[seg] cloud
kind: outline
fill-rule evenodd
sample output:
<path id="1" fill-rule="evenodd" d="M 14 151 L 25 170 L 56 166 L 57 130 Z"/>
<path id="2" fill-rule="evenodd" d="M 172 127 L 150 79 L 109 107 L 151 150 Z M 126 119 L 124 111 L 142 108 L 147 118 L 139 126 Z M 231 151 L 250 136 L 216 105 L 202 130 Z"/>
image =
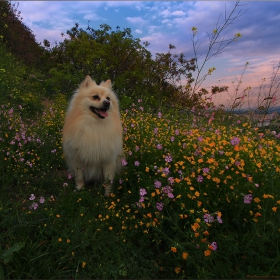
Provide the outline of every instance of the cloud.
<path id="1" fill-rule="evenodd" d="M 83 17 L 84 19 L 89 20 L 95 21 L 99 21 L 101 20 L 106 21 L 106 19 L 99 16 L 98 14 L 94 13 L 85 13 L 85 15 Z"/>
<path id="2" fill-rule="evenodd" d="M 138 29 L 137 29 L 136 28 L 135 33 L 140 34 L 144 33 L 140 30 Z"/>
<path id="3" fill-rule="evenodd" d="M 140 37 L 141 41 L 148 41 L 150 44 L 149 49 L 157 50 L 153 53 L 159 53 L 166 52 L 168 51 L 168 47 L 169 43 L 167 43 L 166 38 L 162 33 L 158 32 L 159 33 L 152 33 L 151 35 L 145 36 L 141 38 Z"/>
<path id="4" fill-rule="evenodd" d="M 146 25 L 148 21 L 143 19 L 142 17 L 126 17 L 126 20 L 130 23 L 135 25 L 139 25 L 143 26 L 141 25 Z"/>
<path id="5" fill-rule="evenodd" d="M 170 11 L 167 9 L 162 11 L 159 13 L 159 15 L 164 17 L 165 18 L 170 16 Z"/>

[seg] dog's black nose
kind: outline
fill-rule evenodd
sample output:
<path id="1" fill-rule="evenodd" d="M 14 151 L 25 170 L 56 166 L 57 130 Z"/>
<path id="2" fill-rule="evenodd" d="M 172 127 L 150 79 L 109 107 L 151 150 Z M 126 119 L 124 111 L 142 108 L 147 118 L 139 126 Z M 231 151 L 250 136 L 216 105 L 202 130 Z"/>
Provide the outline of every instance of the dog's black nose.
<path id="1" fill-rule="evenodd" d="M 106 100 L 104 100 L 103 105 L 107 108 L 109 108 L 110 104 L 110 101 Z"/>

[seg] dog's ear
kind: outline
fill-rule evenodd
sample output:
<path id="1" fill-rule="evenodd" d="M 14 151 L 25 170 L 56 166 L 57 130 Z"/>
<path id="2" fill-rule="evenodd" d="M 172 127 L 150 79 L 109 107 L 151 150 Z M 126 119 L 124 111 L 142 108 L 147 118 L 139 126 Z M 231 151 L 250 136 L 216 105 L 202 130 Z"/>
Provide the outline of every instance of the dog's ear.
<path id="1" fill-rule="evenodd" d="M 85 88 L 90 87 L 88 86 L 93 84 L 96 85 L 95 80 L 94 82 L 88 74 L 83 82 L 82 81 L 81 87 L 87 87 Z"/>
<path id="2" fill-rule="evenodd" d="M 101 83 L 100 86 L 108 88 L 110 91 L 112 89 L 112 85 L 111 80 L 107 80 L 107 81 Z"/>

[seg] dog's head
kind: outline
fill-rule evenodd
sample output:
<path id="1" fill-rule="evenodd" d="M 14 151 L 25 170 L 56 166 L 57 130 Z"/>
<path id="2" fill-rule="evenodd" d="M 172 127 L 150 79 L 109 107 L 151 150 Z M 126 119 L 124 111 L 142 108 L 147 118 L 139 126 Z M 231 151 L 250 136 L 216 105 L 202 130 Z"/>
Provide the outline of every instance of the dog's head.
<path id="1" fill-rule="evenodd" d="M 80 86 L 74 97 L 82 107 L 83 110 L 87 110 L 96 117 L 103 119 L 107 118 L 110 114 L 110 112 L 119 112 L 118 105 L 118 101 L 116 96 L 112 90 L 112 85 L 110 80 L 103 82 L 98 86 L 91 78 L 90 76 L 87 76 Z"/>

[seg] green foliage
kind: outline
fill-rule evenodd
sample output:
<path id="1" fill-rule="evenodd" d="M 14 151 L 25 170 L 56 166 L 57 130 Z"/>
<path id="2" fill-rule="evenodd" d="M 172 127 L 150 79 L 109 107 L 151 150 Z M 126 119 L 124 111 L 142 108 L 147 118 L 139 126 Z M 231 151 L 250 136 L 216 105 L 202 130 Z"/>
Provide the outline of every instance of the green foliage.
<path id="1" fill-rule="evenodd" d="M 41 62 L 41 58 L 43 54 L 43 48 L 39 46 L 35 39 L 35 37 L 31 30 L 22 22 L 21 14 L 18 10 L 19 3 L 11 3 L 11 1 L 3 0 L 5 1 L 0 1 L 0 37 L 6 45 L 9 50 L 19 59 L 28 65 L 31 65 L 36 67 L 40 67 Z"/>
<path id="2" fill-rule="evenodd" d="M 49 50 L 49 55 L 52 59 L 52 64 L 50 72 L 49 70 L 50 77 L 48 81 L 54 92 L 60 91 L 69 95 L 74 91 L 86 75 L 90 75 L 99 83 L 104 80 L 111 79 L 114 83 L 114 87 L 121 100 L 123 96 L 130 97 L 136 97 L 147 90 L 148 81 L 144 81 L 148 76 L 146 71 L 153 62 L 151 58 L 151 54 L 140 44 L 140 40 L 132 37 L 130 29 L 111 31 L 111 27 L 105 24 L 101 25 L 99 30 L 95 30 L 89 27 L 85 30 L 81 29 L 77 23 L 72 29 L 67 31 L 68 38 L 65 38 L 63 42 L 57 44 Z"/>
<path id="3" fill-rule="evenodd" d="M 30 71 L 24 64 L 20 62 L 7 50 L 5 45 L 0 41 L 0 54 L 1 58 L 0 63 L 0 93 L 1 91 L 0 99 L 1 103 L 4 103 L 12 107 L 17 111 L 19 104 L 22 108 L 25 116 L 34 116 L 34 114 L 42 109 L 42 101 L 45 95 L 45 91 L 42 85 L 42 76 L 36 72 Z"/>

